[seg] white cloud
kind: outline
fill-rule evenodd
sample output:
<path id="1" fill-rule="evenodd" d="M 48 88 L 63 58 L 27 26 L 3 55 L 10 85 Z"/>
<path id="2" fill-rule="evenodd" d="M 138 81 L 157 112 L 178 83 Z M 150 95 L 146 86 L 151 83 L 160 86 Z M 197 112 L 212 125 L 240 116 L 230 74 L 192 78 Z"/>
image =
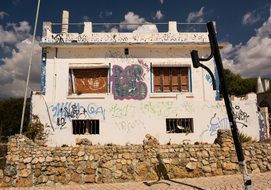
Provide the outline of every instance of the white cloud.
<path id="1" fill-rule="evenodd" d="M 17 41 L 17 37 L 15 33 L 12 31 L 8 31 L 4 30 L 2 26 L 0 24 L 0 47 L 4 47 L 4 44 L 9 43 L 13 43 Z"/>
<path id="2" fill-rule="evenodd" d="M 9 23 L 8 22 L 7 27 L 9 30 L 4 30 L 2 25 L 0 25 L 0 47 L 2 47 L 2 48 L 7 44 L 12 44 L 16 43 L 16 42 L 27 38 L 30 37 L 30 31 L 31 27 L 29 26 L 28 22 L 24 21 L 20 22 L 18 23 L 20 24 L 13 23 Z"/>
<path id="3" fill-rule="evenodd" d="M 113 12 L 111 11 L 101 11 L 99 14 L 99 18 L 109 17 L 113 15 Z"/>
<path id="4" fill-rule="evenodd" d="M 118 31 L 117 27 L 114 27 L 110 29 L 110 32 L 114 33 L 118 32 Z"/>
<path id="5" fill-rule="evenodd" d="M 134 31 L 132 32 L 137 33 L 157 33 L 158 31 L 157 27 L 155 26 L 157 25 L 151 24 L 147 24 L 145 25 L 140 26 Z"/>
<path id="6" fill-rule="evenodd" d="M 223 55 L 225 62 L 229 63 L 228 59 L 232 59 L 233 64 L 228 64 L 228 68 L 229 68 L 234 72 L 240 73 L 243 77 L 271 76 L 271 34 L 271 14 L 267 21 L 263 23 L 261 27 L 257 29 L 255 36 L 251 37 L 246 44 L 242 45 L 238 47 L 234 47 L 230 45 L 230 52 L 227 48 Z"/>
<path id="7" fill-rule="evenodd" d="M 139 33 L 146 32 L 158 32 L 157 26 L 148 22 L 142 17 L 141 17 L 133 12 L 129 12 L 124 16 L 125 20 L 121 22 L 120 29 L 122 30 L 126 29 L 135 32 L 141 32 Z"/>
<path id="8" fill-rule="evenodd" d="M 30 27 L 27 22 L 23 21 L 18 24 L 9 24 L 10 31 L 3 30 L 3 28 L 0 24 L 0 39 L 2 39 L 1 45 L 6 51 L 11 50 L 9 57 L 0 57 L 0 61 L 4 63 L 0 67 L 0 97 L 18 97 L 23 95 L 25 88 L 25 83 L 29 61 L 30 52 L 31 46 L 31 42 L 30 40 L 32 37 L 30 33 Z M 41 49 L 36 40 L 34 47 L 33 58 L 32 63 L 32 67 L 29 87 L 38 91 L 39 87 L 40 59 L 41 55 Z M 1 35 L 8 36 L 10 40 L 8 42 L 7 40 L 3 41 Z"/>
<path id="9" fill-rule="evenodd" d="M 164 16 L 160 10 L 158 10 L 155 15 L 154 18 L 154 19 L 159 20 L 161 20 Z"/>
<path id="10" fill-rule="evenodd" d="M 9 16 L 9 14 L 3 11 L 0 11 L 0 19 L 4 19 L 5 16 Z"/>
<path id="11" fill-rule="evenodd" d="M 261 16 L 255 11 L 251 12 L 249 12 L 244 15 L 242 20 L 242 24 L 245 25 L 251 25 L 261 20 Z"/>
<path id="12" fill-rule="evenodd" d="M 163 4 L 164 2 L 164 0 L 160 0 L 160 3 Z"/>
<path id="13" fill-rule="evenodd" d="M 124 24 L 119 26 L 121 27 L 119 28 L 123 29 L 134 30 L 138 28 L 138 26 L 146 22 L 145 19 L 136 14 L 133 13 L 135 12 L 129 12 L 123 17 L 126 19 L 119 24 Z M 135 25 L 132 25 L 133 24 Z"/>
<path id="14" fill-rule="evenodd" d="M 191 22 L 203 22 L 205 13 L 204 12 L 204 7 L 200 7 L 202 8 L 198 11 L 192 12 L 189 13 L 187 18 L 186 21 L 190 23 Z"/>

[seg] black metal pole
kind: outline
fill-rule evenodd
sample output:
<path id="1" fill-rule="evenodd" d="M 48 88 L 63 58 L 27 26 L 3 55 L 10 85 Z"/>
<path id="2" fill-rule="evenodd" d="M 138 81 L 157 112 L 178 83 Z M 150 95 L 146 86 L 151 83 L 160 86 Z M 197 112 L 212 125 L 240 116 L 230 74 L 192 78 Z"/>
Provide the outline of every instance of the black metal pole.
<path id="1" fill-rule="evenodd" d="M 223 70 L 222 60 L 220 54 L 219 48 L 216 36 L 215 28 L 214 27 L 213 22 L 208 22 L 207 25 L 208 30 L 209 34 L 210 43 L 212 43 L 213 50 L 213 54 L 218 73 L 221 86 L 222 93 L 224 100 L 226 108 L 230 126 L 237 156 L 239 164 L 240 169 L 243 174 L 245 189 L 252 189 L 252 183 L 251 179 L 248 175 L 244 156 L 242 147 L 241 142 L 239 137 L 239 133 L 234 116 L 232 106 L 231 99 L 230 101 L 227 85 L 224 74 Z"/>

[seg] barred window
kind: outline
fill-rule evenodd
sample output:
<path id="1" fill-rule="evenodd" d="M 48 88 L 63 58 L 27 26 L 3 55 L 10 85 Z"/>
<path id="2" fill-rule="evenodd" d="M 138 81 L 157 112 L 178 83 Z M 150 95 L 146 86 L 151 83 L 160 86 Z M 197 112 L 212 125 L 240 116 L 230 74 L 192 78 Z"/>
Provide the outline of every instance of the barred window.
<path id="1" fill-rule="evenodd" d="M 108 68 L 94 68 L 90 69 L 70 69 L 69 74 L 69 94 L 76 93 L 76 94 L 89 93 L 106 93 L 108 89 Z"/>
<path id="2" fill-rule="evenodd" d="M 154 83 L 154 92 L 179 92 L 183 91 L 184 92 L 188 92 L 189 90 L 189 68 L 187 67 L 153 67 Z"/>
<path id="3" fill-rule="evenodd" d="M 72 120 L 73 135 L 74 134 L 99 134 L 100 132 L 99 120 Z"/>
<path id="4" fill-rule="evenodd" d="M 193 119 L 194 118 L 167 118 L 166 121 L 166 132 L 169 133 L 192 133 L 194 132 Z"/>

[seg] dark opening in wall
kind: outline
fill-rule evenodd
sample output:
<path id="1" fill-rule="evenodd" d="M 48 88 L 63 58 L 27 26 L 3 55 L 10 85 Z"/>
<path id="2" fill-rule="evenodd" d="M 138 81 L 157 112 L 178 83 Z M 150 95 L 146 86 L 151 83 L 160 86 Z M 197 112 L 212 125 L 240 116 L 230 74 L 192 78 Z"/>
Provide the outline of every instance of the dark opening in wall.
<path id="1" fill-rule="evenodd" d="M 73 120 L 72 122 L 73 134 L 99 134 L 99 120 Z"/>
<path id="2" fill-rule="evenodd" d="M 130 49 L 126 48 L 124 50 L 125 55 L 129 55 L 129 50 Z"/>
<path id="3" fill-rule="evenodd" d="M 166 132 L 169 133 L 193 133 L 194 131 L 193 122 L 193 118 L 167 118 L 166 121 Z"/>

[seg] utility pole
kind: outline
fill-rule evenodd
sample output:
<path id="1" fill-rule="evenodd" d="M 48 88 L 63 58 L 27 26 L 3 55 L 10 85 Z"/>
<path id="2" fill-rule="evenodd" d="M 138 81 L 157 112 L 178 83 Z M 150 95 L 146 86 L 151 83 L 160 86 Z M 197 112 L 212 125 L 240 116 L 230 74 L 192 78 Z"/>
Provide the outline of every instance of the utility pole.
<path id="1" fill-rule="evenodd" d="M 241 142 L 239 136 L 239 132 L 237 127 L 235 118 L 233 112 L 231 100 L 230 101 L 227 85 L 224 74 L 223 69 L 222 61 L 218 44 L 217 40 L 216 33 L 213 22 L 208 22 L 207 25 L 208 33 L 211 49 L 211 53 L 209 57 L 207 58 L 199 58 L 197 50 L 192 50 L 191 52 L 191 56 L 194 68 L 202 67 L 206 69 L 206 66 L 200 63 L 200 61 L 207 61 L 211 59 L 212 57 L 214 58 L 218 74 L 222 92 L 226 108 L 230 126 L 234 143 L 240 169 L 243 175 L 245 190 L 252 190 L 252 183 L 251 179 L 248 174 Z M 207 70 L 208 71 L 212 78 L 213 85 L 215 84 L 215 80 L 213 75 L 209 68 Z M 212 87 L 215 88 L 215 86 Z"/>

